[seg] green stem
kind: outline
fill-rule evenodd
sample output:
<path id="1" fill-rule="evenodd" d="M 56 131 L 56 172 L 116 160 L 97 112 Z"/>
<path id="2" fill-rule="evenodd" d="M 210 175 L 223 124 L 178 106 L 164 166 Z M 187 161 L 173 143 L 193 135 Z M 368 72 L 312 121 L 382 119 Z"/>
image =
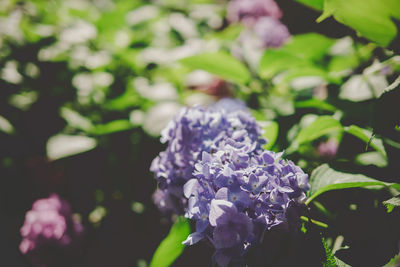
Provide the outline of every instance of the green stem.
<path id="1" fill-rule="evenodd" d="M 308 218 L 304 216 L 300 216 L 300 219 L 305 222 L 310 222 L 322 228 L 327 228 L 330 227 L 326 224 L 322 222 L 311 219 Z"/>

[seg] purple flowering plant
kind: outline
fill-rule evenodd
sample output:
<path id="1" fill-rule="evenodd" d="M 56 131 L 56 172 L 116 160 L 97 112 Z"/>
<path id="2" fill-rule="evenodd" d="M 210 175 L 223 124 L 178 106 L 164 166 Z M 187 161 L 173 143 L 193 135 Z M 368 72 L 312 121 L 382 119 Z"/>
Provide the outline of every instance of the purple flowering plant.
<path id="1" fill-rule="evenodd" d="M 303 204 L 306 198 L 305 192 L 309 189 L 308 175 L 292 162 L 282 159 L 282 154 L 262 149 L 266 141 L 262 136 L 262 130 L 260 126 L 241 101 L 229 99 L 223 99 L 209 107 L 185 108 L 165 129 L 162 136 L 162 141 L 168 141 L 168 148 L 153 161 L 151 168 L 160 186 L 156 193 L 156 203 L 162 211 L 171 211 L 185 216 L 195 221 L 196 231 L 189 235 L 183 243 L 189 246 L 203 240 L 210 242 L 216 250 L 213 259 L 219 266 L 226 266 L 233 260 L 242 262 L 245 252 L 263 241 L 264 232 L 278 226 L 284 227 L 288 224 L 286 212 L 290 206 Z"/>

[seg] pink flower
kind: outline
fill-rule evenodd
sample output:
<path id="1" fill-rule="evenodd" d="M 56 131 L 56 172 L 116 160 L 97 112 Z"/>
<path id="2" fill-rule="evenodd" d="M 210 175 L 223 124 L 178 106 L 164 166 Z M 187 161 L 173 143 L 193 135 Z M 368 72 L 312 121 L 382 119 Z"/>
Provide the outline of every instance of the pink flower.
<path id="1" fill-rule="evenodd" d="M 247 24 L 251 25 L 255 23 L 259 18 L 264 17 L 271 17 L 276 19 L 280 19 L 282 17 L 282 13 L 279 7 L 274 0 L 233 0 L 229 2 L 227 9 L 227 18 L 229 22 L 233 23 L 241 21 Z"/>
<path id="2" fill-rule="evenodd" d="M 52 260 L 47 256 L 52 253 L 47 253 L 46 249 L 50 247 L 62 248 L 66 248 L 70 247 L 73 241 L 81 237 L 83 233 L 83 227 L 72 215 L 70 205 L 56 194 L 52 194 L 49 198 L 41 199 L 34 202 L 31 210 L 26 213 L 24 224 L 20 230 L 22 236 L 22 240 L 19 247 L 21 252 L 27 256 L 35 266 L 47 266 L 47 263 Z"/>

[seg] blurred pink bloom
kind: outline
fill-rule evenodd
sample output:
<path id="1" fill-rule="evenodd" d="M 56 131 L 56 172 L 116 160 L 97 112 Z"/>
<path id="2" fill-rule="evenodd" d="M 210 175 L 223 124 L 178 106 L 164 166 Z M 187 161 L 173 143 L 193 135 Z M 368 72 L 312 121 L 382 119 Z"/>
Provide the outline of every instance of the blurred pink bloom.
<path id="1" fill-rule="evenodd" d="M 263 47 L 279 47 L 285 43 L 291 35 L 290 34 L 286 26 L 279 21 L 279 20 L 272 17 L 263 17 L 258 20 L 254 26 L 254 32 L 257 37 L 261 40 Z"/>
<path id="2" fill-rule="evenodd" d="M 250 25 L 255 23 L 259 18 L 264 17 L 271 17 L 277 19 L 282 18 L 282 13 L 277 3 L 273 0 L 233 0 L 229 2 L 227 9 L 227 18 L 230 23 L 233 23 L 241 21 L 245 23 Z"/>
<path id="3" fill-rule="evenodd" d="M 318 146 L 317 151 L 319 155 L 321 157 L 329 159 L 335 157 L 337 153 L 338 149 L 338 144 L 337 140 L 332 138 L 325 142 L 320 143 Z"/>
<path id="4" fill-rule="evenodd" d="M 56 194 L 52 194 L 49 198 L 41 199 L 34 202 L 31 210 L 26 213 L 24 224 L 20 230 L 22 236 L 22 240 L 19 247 L 21 252 L 27 255 L 33 264 L 37 266 L 47 266 L 48 258 L 47 260 L 47 255 L 52 253 L 47 252 L 45 248 L 53 247 L 68 248 L 74 240 L 82 236 L 84 230 L 82 225 L 72 216 L 70 205 Z"/>

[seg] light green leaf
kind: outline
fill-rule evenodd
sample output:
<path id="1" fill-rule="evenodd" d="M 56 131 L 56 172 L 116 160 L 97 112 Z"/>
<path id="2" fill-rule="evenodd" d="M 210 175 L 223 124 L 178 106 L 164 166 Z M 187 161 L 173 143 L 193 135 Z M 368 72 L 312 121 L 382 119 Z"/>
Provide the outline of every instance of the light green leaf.
<path id="1" fill-rule="evenodd" d="M 296 1 L 308 6 L 317 10 L 322 10 L 323 8 L 323 4 L 324 0 L 296 0 Z"/>
<path id="2" fill-rule="evenodd" d="M 116 110 L 121 111 L 140 105 L 144 100 L 140 98 L 140 97 L 136 91 L 132 88 L 128 88 L 123 94 L 116 98 L 110 100 L 105 104 L 105 108 L 109 109 L 110 110 Z"/>
<path id="3" fill-rule="evenodd" d="M 259 70 L 259 75 L 265 79 L 269 79 L 280 72 L 286 70 L 290 67 L 291 68 L 304 66 L 308 66 L 308 62 L 304 62 L 301 58 L 294 54 L 290 52 L 282 50 L 278 50 L 268 49 L 263 55 L 260 61 Z"/>
<path id="4" fill-rule="evenodd" d="M 307 69 L 307 75 L 310 75 L 310 71 L 311 69 L 314 76 L 317 71 L 319 76 L 326 76 L 325 72 L 315 64 L 322 60 L 323 56 L 327 53 L 327 51 L 335 42 L 335 40 L 315 33 L 309 33 L 307 34 L 294 35 L 291 40 L 287 44 L 280 48 L 276 49 L 267 49 L 260 60 L 259 70 L 259 74 L 263 79 L 268 79 L 281 72 L 289 69 L 293 72 L 297 72 L 302 69 Z"/>
<path id="5" fill-rule="evenodd" d="M 397 33 L 396 26 L 392 18 L 400 19 L 400 1 L 396 0 L 382 0 L 378 1 L 374 0 L 324 0 L 324 12 L 317 21 L 319 22 L 332 15 L 333 15 L 336 20 L 354 29 L 365 37 L 381 45 L 386 46 L 396 37 Z"/>
<path id="6" fill-rule="evenodd" d="M 55 160 L 66 157 L 85 152 L 90 150 L 96 147 L 97 143 L 96 139 L 85 136 L 71 135 L 58 134 L 49 138 L 46 145 L 46 149 L 47 157 L 51 160 Z"/>
<path id="7" fill-rule="evenodd" d="M 304 59 L 314 60 L 313 61 L 322 59 L 326 54 L 328 50 L 337 40 L 329 38 L 323 35 L 315 33 L 307 33 L 305 34 L 301 34 L 293 36 L 291 41 L 286 44 L 283 48 L 285 50 Z"/>
<path id="8" fill-rule="evenodd" d="M 11 135 L 15 133 L 15 129 L 14 127 L 7 119 L 0 115 L 0 131 L 4 132 Z"/>
<path id="9" fill-rule="evenodd" d="M 182 243 L 187 237 L 190 233 L 190 226 L 188 220 L 182 217 L 179 217 L 172 227 L 168 235 L 160 244 L 154 254 L 149 267 L 166 267 L 170 266 L 183 251 L 185 246 Z"/>
<path id="10" fill-rule="evenodd" d="M 86 132 L 90 131 L 93 126 L 90 120 L 79 113 L 73 110 L 66 107 L 62 107 L 60 110 L 60 114 L 62 118 L 63 118 L 67 121 L 68 125 L 74 128 L 82 130 Z"/>
<path id="11" fill-rule="evenodd" d="M 221 77 L 222 78 L 242 84 L 247 84 L 251 77 L 250 73 L 246 67 L 238 60 L 227 53 L 223 52 L 217 52 L 215 53 L 205 53 L 196 55 L 182 59 L 180 62 L 189 67 L 195 69 L 200 69 L 204 70 Z"/>
<path id="12" fill-rule="evenodd" d="M 366 176 L 361 174 L 355 174 L 340 172 L 330 168 L 328 164 L 323 164 L 315 169 L 312 173 L 310 178 L 310 182 L 311 188 L 309 192 L 310 197 L 307 199 L 306 204 L 308 204 L 317 197 L 322 194 L 328 191 L 335 190 L 345 189 L 350 188 L 356 188 L 372 186 L 392 187 L 396 189 L 400 189 L 400 184 L 383 182 Z"/>
<path id="13" fill-rule="evenodd" d="M 350 134 L 360 139 L 380 153 L 386 160 L 387 156 L 382 140 L 374 136 L 372 136 L 372 132 L 368 130 L 359 127 L 355 125 L 351 125 L 351 126 L 345 128 L 345 132 Z"/>
<path id="14" fill-rule="evenodd" d="M 387 158 L 382 155 L 381 153 L 372 151 L 374 152 L 370 152 L 362 153 L 356 156 L 355 161 L 357 163 L 363 165 L 374 165 L 378 167 L 386 167 L 388 163 Z"/>
<path id="15" fill-rule="evenodd" d="M 272 148 L 276 141 L 278 136 L 279 126 L 277 122 L 273 121 L 270 121 L 265 123 L 265 127 L 264 125 L 262 128 L 264 132 L 262 136 L 268 140 L 268 143 L 264 145 L 264 149 L 268 150 Z"/>
<path id="16" fill-rule="evenodd" d="M 134 125 L 128 120 L 115 120 L 108 123 L 104 124 L 95 125 L 89 133 L 93 135 L 104 135 L 127 130 L 134 128 Z"/>
<path id="17" fill-rule="evenodd" d="M 336 132 L 340 132 L 344 129 L 343 128 L 339 121 L 335 119 L 331 116 L 320 116 L 314 121 L 309 125 L 300 131 L 297 136 L 294 142 L 298 144 L 298 145 L 315 140 L 316 139 L 327 134 Z"/>
<path id="18" fill-rule="evenodd" d="M 400 195 L 397 196 L 382 202 L 385 206 L 386 206 L 387 210 L 388 213 L 392 212 L 395 207 L 400 207 Z"/>
<path id="19" fill-rule="evenodd" d="M 295 103 L 295 107 L 298 108 L 314 108 L 333 112 L 337 110 L 336 107 L 330 104 L 325 101 L 315 98 L 311 99 L 302 101 L 296 101 Z"/>

